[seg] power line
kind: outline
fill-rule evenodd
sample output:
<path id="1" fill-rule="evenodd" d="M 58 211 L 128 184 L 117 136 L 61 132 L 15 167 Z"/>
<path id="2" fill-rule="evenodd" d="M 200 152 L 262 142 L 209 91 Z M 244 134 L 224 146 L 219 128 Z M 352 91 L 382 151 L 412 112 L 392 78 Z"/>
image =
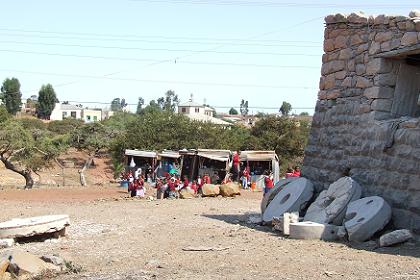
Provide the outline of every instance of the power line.
<path id="1" fill-rule="evenodd" d="M 160 39 L 177 40 L 210 41 L 226 41 L 230 43 L 233 41 L 240 42 L 267 42 L 294 43 L 298 42 L 311 43 L 317 43 L 322 44 L 322 42 L 310 41 L 292 41 L 272 39 L 269 40 L 265 39 L 261 39 L 257 40 L 240 38 L 225 38 L 203 37 L 172 36 L 152 35 L 125 34 L 124 35 L 120 34 L 98 33 L 77 32 L 51 31 L 27 29 L 22 29 L 8 28 L 0 27 L 0 30 L 14 32 L 32 33 L 51 34 L 61 35 L 56 38 L 66 38 L 61 36 L 75 35 L 82 36 L 88 36 L 86 37 L 73 37 L 76 38 L 82 38 L 87 40 L 91 40 L 92 36 L 97 37 L 115 37 L 111 39 L 119 40 L 124 39 L 128 37 L 134 41 L 138 40 L 132 39 L 133 38 L 141 38 L 138 41 L 142 41 L 145 38 L 153 38 Z"/>
<path id="2" fill-rule="evenodd" d="M 186 4 L 209 5 L 233 6 L 248 7 L 267 7 L 271 8 L 275 7 L 282 8 L 363 8 L 400 8 L 407 7 L 411 9 L 412 5 L 396 4 L 380 3 L 382 4 L 348 4 L 318 3 L 295 3 L 297 2 L 282 3 L 267 1 L 257 1 L 259 2 L 251 1 L 210 1 L 202 0 L 198 1 L 188 0 L 174 0 L 170 1 L 166 0 L 128 0 L 131 2 L 141 2 L 155 4 Z"/>
<path id="3" fill-rule="evenodd" d="M 172 63 L 178 64 L 201 65 L 227 66 L 242 67 L 251 67 L 274 68 L 302 69 L 319 69 L 319 67 L 313 66 L 285 65 L 261 64 L 236 63 L 226 62 L 216 62 L 194 61 L 185 61 L 183 60 L 179 62 L 175 61 L 167 60 L 167 62 Z M 71 57 L 81 58 L 96 59 L 110 60 L 131 61 L 156 62 L 160 62 L 163 60 L 155 59 L 138 58 L 120 57 L 94 56 L 86 55 L 67 54 L 59 53 L 37 52 L 32 51 L 14 50 L 8 50 L 0 49 L 0 52 L 16 53 L 27 54 L 46 55 L 50 56 Z M 317 55 L 295 54 L 282 54 L 288 56 L 314 56 L 318 57 Z"/>
<path id="4" fill-rule="evenodd" d="M 202 50 L 180 49 L 156 48 L 150 48 L 128 47 L 114 46 L 92 45 L 69 44 L 53 43 L 32 42 L 14 41 L 0 41 L 0 43 L 12 44 L 27 45 L 55 46 L 71 47 L 86 48 L 114 49 L 123 50 L 129 50 L 152 51 L 177 52 L 202 53 L 232 54 L 258 55 L 265 55 L 280 56 L 285 55 L 281 53 L 265 52 L 256 52 L 234 51 L 218 51 L 210 49 L 208 50 Z M 305 45 L 282 45 L 286 47 L 300 48 L 298 47 L 305 48 L 310 48 L 317 47 L 321 48 L 321 46 Z"/>
<path id="5" fill-rule="evenodd" d="M 214 86 L 223 87 L 244 87 L 255 88 L 278 89 L 317 89 L 309 86 L 285 86 L 271 85 L 249 84 L 220 83 L 203 82 L 183 81 L 156 80 L 144 79 L 124 78 L 101 76 L 86 75 L 68 74 L 51 73 L 45 72 L 26 71 L 22 70 L 6 69 L 0 69 L 0 71 L 13 72 L 26 74 L 41 75 L 53 76 L 70 77 L 78 78 L 99 79 L 109 80 L 126 81 L 134 82 L 151 83 L 179 84 L 196 85 Z"/>
<path id="6" fill-rule="evenodd" d="M 160 44 L 168 44 L 209 45 L 217 45 L 228 42 L 230 45 L 237 46 L 249 46 L 272 47 L 276 47 L 289 46 L 286 44 L 294 44 L 298 43 L 311 44 L 318 44 L 313 46 L 319 46 L 323 44 L 321 42 L 313 41 L 303 41 L 289 40 L 291 41 L 284 40 L 280 40 L 272 41 L 277 43 L 266 44 L 258 43 L 239 43 L 234 41 L 238 39 L 231 39 L 219 40 L 222 42 L 212 41 L 186 41 L 156 40 L 136 39 L 114 38 L 104 38 L 84 37 L 66 36 L 48 35 L 20 34 L 0 33 L 0 36 L 20 37 L 29 38 L 29 37 L 36 38 L 48 39 L 83 40 L 94 41 L 129 42 L 159 43 Z"/>

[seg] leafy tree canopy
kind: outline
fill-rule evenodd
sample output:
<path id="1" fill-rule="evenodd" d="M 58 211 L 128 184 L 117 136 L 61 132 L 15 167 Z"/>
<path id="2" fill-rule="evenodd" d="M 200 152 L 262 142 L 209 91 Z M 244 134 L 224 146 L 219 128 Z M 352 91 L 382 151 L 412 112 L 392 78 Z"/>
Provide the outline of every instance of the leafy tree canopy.
<path id="1" fill-rule="evenodd" d="M 10 79 L 8 78 L 4 80 L 4 81 L 1 88 L 1 94 L 0 96 L 7 110 L 10 114 L 14 115 L 21 110 L 22 103 L 21 101 L 22 95 L 20 91 L 20 83 L 18 79 L 16 78 L 12 78 Z"/>
<path id="2" fill-rule="evenodd" d="M 42 119 L 49 119 L 51 114 L 54 109 L 56 104 L 58 101 L 56 94 L 51 84 L 46 84 L 48 85 L 42 85 L 41 89 L 40 89 L 38 97 L 38 101 L 36 105 L 37 112 L 37 116 Z"/>

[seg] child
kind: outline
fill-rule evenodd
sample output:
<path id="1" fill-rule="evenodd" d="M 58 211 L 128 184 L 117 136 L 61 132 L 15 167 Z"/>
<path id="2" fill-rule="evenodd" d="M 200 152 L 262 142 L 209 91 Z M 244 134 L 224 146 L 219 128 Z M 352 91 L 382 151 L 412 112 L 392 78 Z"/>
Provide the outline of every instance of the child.
<path id="1" fill-rule="evenodd" d="M 138 182 L 138 186 L 137 190 L 136 195 L 142 198 L 145 196 L 145 189 L 144 182 L 144 178 L 143 176 L 139 176 L 141 177 L 136 181 Z"/>
<path id="2" fill-rule="evenodd" d="M 293 172 L 292 168 L 288 167 L 287 170 L 285 178 L 286 176 L 286 178 L 295 177 Z"/>
<path id="3" fill-rule="evenodd" d="M 196 180 L 193 180 L 193 181 L 190 187 L 193 192 L 194 190 L 194 194 L 197 194 L 198 190 L 198 186 Z"/>
<path id="4" fill-rule="evenodd" d="M 203 177 L 203 184 L 211 184 L 211 180 L 209 175 L 206 173 L 205 173 Z"/>
<path id="5" fill-rule="evenodd" d="M 227 173 L 223 181 L 222 180 L 222 184 L 227 184 L 232 182 L 231 178 L 231 174 L 229 173 Z"/>
<path id="6" fill-rule="evenodd" d="M 293 174 L 294 176 L 292 177 L 300 177 L 301 175 L 301 174 L 299 166 L 296 166 L 294 169 Z"/>
<path id="7" fill-rule="evenodd" d="M 246 167 L 243 171 L 241 179 L 242 179 L 242 185 L 243 189 L 249 189 L 248 185 L 249 175 L 247 168 Z"/>
<path id="8" fill-rule="evenodd" d="M 272 174 L 267 171 L 266 170 L 264 180 L 265 186 L 264 191 L 264 195 L 268 193 L 274 186 L 273 178 Z"/>
<path id="9" fill-rule="evenodd" d="M 138 180 L 133 180 L 133 181 L 129 183 L 129 186 L 128 191 L 130 192 L 130 196 L 133 197 L 135 197 L 136 196 L 138 187 L 139 187 Z"/>

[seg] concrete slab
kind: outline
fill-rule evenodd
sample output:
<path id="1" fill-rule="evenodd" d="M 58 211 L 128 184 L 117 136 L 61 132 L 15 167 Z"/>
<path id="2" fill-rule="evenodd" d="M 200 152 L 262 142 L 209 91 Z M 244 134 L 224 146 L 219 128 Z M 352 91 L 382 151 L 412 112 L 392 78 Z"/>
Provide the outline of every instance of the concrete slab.
<path id="1" fill-rule="evenodd" d="M 322 191 L 316 200 L 310 205 L 304 218 L 304 221 L 310 221 L 323 224 L 323 223 L 328 224 L 342 225 L 346 210 L 349 203 L 358 199 L 360 199 L 362 192 L 360 185 L 350 177 L 342 177 L 329 186 L 328 190 Z"/>
<path id="2" fill-rule="evenodd" d="M 50 263 L 46 263 L 38 257 L 23 251 L 16 251 L 12 253 L 12 256 L 8 270 L 18 276 L 24 275 L 25 274 L 29 274 L 35 276 L 46 270 L 57 271 L 57 272 L 61 270 L 60 268 Z"/>
<path id="3" fill-rule="evenodd" d="M 374 234 L 384 228 L 391 218 L 391 208 L 387 202 L 382 198 L 378 196 L 370 196 L 372 197 L 367 197 L 354 201 L 349 204 L 346 212 L 344 225 L 348 234 L 349 241 L 363 242 L 370 239 Z"/>
<path id="4" fill-rule="evenodd" d="M 0 224 L 0 238 L 11 238 L 28 237 L 50 233 L 58 232 L 62 230 L 66 227 L 70 225 L 69 215 L 50 215 L 48 216 L 41 216 L 21 219 L 19 218 L 4 222 Z"/>
<path id="5" fill-rule="evenodd" d="M 333 225 L 316 223 L 308 221 L 303 222 L 293 223 L 290 224 L 290 238 L 295 239 L 311 239 L 318 240 L 333 241 L 338 239 L 337 233 L 339 229 L 339 227 Z"/>
<path id="6" fill-rule="evenodd" d="M 284 186 L 297 179 L 299 178 L 297 177 L 289 177 L 291 178 L 282 179 L 278 181 L 275 185 L 263 198 L 261 202 L 261 213 L 264 213 L 265 210 L 268 205 L 274 198 Z"/>
<path id="7" fill-rule="evenodd" d="M 263 214 L 263 221 L 267 223 L 271 223 L 273 217 L 278 217 L 282 216 L 285 212 L 299 212 L 305 208 L 311 199 L 313 195 L 314 189 L 313 185 L 311 181 L 302 177 L 295 180 L 284 186 L 275 197 L 268 206 L 265 210 Z"/>
<path id="8" fill-rule="evenodd" d="M 283 216 L 283 229 L 282 231 L 284 235 L 290 235 L 290 224 L 293 223 L 298 223 L 299 221 L 299 212 L 295 212 L 291 213 L 284 213 Z"/>

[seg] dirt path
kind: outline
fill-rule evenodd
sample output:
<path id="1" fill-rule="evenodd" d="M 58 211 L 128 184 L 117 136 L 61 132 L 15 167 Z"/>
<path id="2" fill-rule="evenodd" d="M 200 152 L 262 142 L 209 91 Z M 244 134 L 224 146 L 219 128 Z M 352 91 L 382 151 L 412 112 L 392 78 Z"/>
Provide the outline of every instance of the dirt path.
<path id="1" fill-rule="evenodd" d="M 117 188 L 99 188 L 78 189 L 65 189 L 0 192 L 0 199 L 3 211 L 0 212 L 0 220 L 46 214 L 69 214 L 72 222 L 66 238 L 39 243 L 21 244 L 17 246 L 38 255 L 55 253 L 84 267 L 82 274 L 61 276 L 60 279 L 274 279 L 420 279 L 420 248 L 412 245 L 383 249 L 374 249 L 365 245 L 353 248 L 345 244 L 295 240 L 286 239 L 272 232 L 270 228 L 247 224 L 248 213 L 258 212 L 260 194 L 247 193 L 235 199 L 213 198 L 186 200 L 168 200 L 158 201 L 114 199 L 126 195 Z M 190 247 L 204 246 L 221 251 L 190 252 L 183 249 Z"/>

